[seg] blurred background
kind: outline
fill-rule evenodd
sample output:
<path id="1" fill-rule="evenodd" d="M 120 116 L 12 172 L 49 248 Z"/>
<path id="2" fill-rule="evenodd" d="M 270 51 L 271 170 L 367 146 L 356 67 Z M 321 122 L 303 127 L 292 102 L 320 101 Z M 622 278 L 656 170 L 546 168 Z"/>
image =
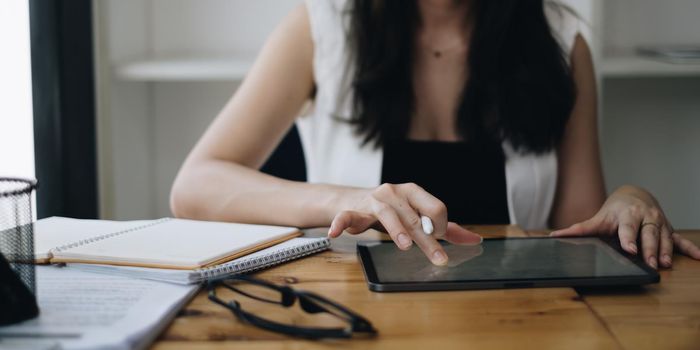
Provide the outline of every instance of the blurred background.
<path id="1" fill-rule="evenodd" d="M 194 143 L 240 83 L 268 34 L 300 0 L 96 0 L 75 2 L 87 6 L 85 25 L 92 34 L 89 50 L 93 86 L 83 85 L 84 97 L 94 101 L 94 126 L 63 136 L 62 145 L 81 138 L 95 153 L 84 153 L 87 158 L 94 157 L 94 165 L 74 159 L 58 167 L 67 175 L 75 167 L 94 168 L 94 174 L 83 173 L 80 184 L 72 184 L 71 191 L 86 191 L 85 196 L 44 210 L 45 214 L 71 214 L 65 208 L 81 201 L 93 206 L 95 212 L 83 211 L 78 215 L 120 219 L 133 219 L 169 216 L 168 193 L 177 170 Z M 603 162 L 608 191 L 627 183 L 645 187 L 655 194 L 676 228 L 700 228 L 700 60 L 669 63 L 669 57 L 642 57 L 637 51 L 642 47 L 661 48 L 681 45 L 700 47 L 700 0 L 566 0 L 587 23 L 581 28 L 594 53 L 600 93 L 600 130 Z M 38 136 L 43 140 L 52 136 L 32 132 L 32 105 L 27 80 L 29 37 L 36 38 L 34 21 L 25 20 L 30 12 L 37 18 L 41 13 L 35 2 L 4 1 L 0 10 L 1 35 L 15 46 L 2 49 L 12 54 L 3 58 L 3 77 L 13 73 L 15 81 L 4 81 L 2 93 L 1 174 L 14 174 L 33 177 L 31 138 Z M 64 34 L 84 27 L 68 28 L 59 19 Z M 69 74 L 57 78 L 70 84 L 74 77 Z M 68 10 L 59 7 L 55 9 L 61 19 Z M 64 119 L 64 127 L 80 122 Z M 34 93 L 34 110 L 41 108 Z M 38 158 L 45 153 L 37 149 Z"/>

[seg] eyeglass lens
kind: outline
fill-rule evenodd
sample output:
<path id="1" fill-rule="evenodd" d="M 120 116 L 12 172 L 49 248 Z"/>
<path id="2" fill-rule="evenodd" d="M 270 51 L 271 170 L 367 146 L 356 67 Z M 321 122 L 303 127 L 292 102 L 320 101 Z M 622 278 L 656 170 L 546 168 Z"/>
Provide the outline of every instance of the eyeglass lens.
<path id="1" fill-rule="evenodd" d="M 253 299 L 270 303 L 278 304 L 282 304 L 283 298 L 283 293 L 273 288 L 267 286 L 254 283 L 247 281 L 227 281 L 222 283 L 226 285 L 226 287 L 247 297 Z M 234 299 L 238 297 L 236 294 L 228 291 L 225 292 L 220 288 L 217 293 L 222 293 L 218 298 Z"/>

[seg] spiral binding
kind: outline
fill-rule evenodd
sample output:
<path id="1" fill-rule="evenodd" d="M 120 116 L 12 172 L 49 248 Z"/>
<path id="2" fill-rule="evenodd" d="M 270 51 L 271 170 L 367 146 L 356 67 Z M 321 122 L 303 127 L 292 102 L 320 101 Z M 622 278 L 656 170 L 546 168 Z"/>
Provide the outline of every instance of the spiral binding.
<path id="1" fill-rule="evenodd" d="M 65 245 L 53 249 L 51 250 L 55 252 L 59 252 L 80 246 L 92 243 L 131 232 L 140 230 L 171 220 L 168 216 L 148 223 L 146 224 L 119 231 L 114 232 L 86 239 L 80 240 L 76 242 Z"/>
<path id="2" fill-rule="evenodd" d="M 315 253 L 326 249 L 330 244 L 329 239 L 324 239 L 301 246 L 290 247 L 261 257 L 244 259 L 206 268 L 195 270 L 197 274 L 196 278 L 201 279 L 210 279 L 226 275 L 240 274 L 257 270 L 272 266 L 278 264 Z"/>

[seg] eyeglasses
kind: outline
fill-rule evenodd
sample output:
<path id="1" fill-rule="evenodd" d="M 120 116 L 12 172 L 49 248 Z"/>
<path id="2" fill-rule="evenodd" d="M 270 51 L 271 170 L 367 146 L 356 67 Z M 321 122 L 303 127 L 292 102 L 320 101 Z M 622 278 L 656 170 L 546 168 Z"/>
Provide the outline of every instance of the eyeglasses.
<path id="1" fill-rule="evenodd" d="M 208 298 L 213 302 L 229 309 L 238 319 L 251 325 L 271 331 L 289 335 L 311 339 L 332 338 L 350 338 L 354 335 L 374 336 L 377 332 L 368 320 L 343 306 L 319 295 L 308 291 L 295 290 L 287 286 L 279 286 L 272 283 L 247 276 L 240 275 L 221 279 L 212 280 L 207 282 Z M 306 327 L 290 325 L 281 323 L 257 316 L 242 309 L 240 304 L 237 300 L 225 301 L 217 296 L 217 290 L 221 287 L 240 294 L 252 299 L 267 303 L 276 304 L 288 308 L 292 306 L 298 300 L 302 310 L 310 314 L 325 313 L 332 315 L 347 323 L 348 327 L 342 328 Z M 255 290 L 254 294 L 251 289 Z"/>

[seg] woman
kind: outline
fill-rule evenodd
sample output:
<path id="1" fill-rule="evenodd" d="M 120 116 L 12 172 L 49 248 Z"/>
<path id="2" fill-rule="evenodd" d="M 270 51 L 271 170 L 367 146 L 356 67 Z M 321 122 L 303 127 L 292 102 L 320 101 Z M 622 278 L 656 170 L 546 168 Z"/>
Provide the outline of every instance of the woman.
<path id="1" fill-rule="evenodd" d="M 578 31 L 578 19 L 563 8 L 536 0 L 471 0 L 309 0 L 292 12 L 272 34 L 248 76 L 187 158 L 173 186 L 170 204 L 176 217 L 311 227 L 330 226 L 329 236 L 336 237 L 344 231 L 354 234 L 376 226 L 386 231 L 401 250 L 416 244 L 434 264 L 445 265 L 448 258 L 436 238 L 464 244 L 478 244 L 481 237 L 447 220 L 463 223 L 517 224 L 525 228 L 564 227 L 552 235 L 616 234 L 626 252 L 642 254 L 651 267 L 671 267 L 673 248 L 700 260 L 700 249 L 676 234 L 653 196 L 641 188 L 624 185 L 606 199 L 597 140 L 595 79 L 589 49 Z M 257 171 L 295 120 L 299 128 L 307 164 L 308 183 L 293 182 L 266 175 Z M 428 216 L 434 224 L 434 235 L 423 234 L 420 216 Z M 297 118 L 307 101 L 313 101 L 311 112 Z"/>

